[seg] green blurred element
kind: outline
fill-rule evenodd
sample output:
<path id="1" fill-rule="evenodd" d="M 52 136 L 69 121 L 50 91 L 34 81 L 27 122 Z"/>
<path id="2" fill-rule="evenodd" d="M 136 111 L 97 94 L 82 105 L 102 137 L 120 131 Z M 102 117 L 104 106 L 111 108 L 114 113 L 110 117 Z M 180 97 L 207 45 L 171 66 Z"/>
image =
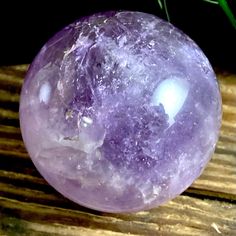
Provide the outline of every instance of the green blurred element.
<path id="1" fill-rule="evenodd" d="M 164 10 L 166 15 L 167 20 L 170 22 L 170 17 L 168 11 L 166 0 L 157 0 L 158 3 L 161 10 Z"/>
<path id="2" fill-rule="evenodd" d="M 213 4 L 218 4 L 218 0 L 203 0 L 203 1 Z"/>
<path id="3" fill-rule="evenodd" d="M 215 4 L 219 5 L 222 9 L 228 18 L 234 28 L 236 29 L 236 19 L 234 15 L 227 2 L 227 0 L 202 0 L 208 3 Z M 165 11 L 166 16 L 168 21 L 170 21 L 170 18 L 167 7 L 166 0 L 157 0 L 158 3 L 160 8 Z"/>
<path id="4" fill-rule="evenodd" d="M 218 2 L 220 6 L 223 10 L 227 16 L 231 23 L 234 28 L 236 29 L 236 19 L 233 14 L 226 0 L 218 0 Z"/>

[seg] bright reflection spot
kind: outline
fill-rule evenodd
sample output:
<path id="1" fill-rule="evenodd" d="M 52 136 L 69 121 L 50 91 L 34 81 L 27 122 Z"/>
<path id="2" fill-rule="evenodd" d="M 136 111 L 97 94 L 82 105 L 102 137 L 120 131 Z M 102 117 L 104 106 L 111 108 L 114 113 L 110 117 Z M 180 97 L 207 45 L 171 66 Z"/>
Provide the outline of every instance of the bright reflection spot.
<path id="1" fill-rule="evenodd" d="M 88 127 L 87 126 L 92 124 L 93 122 L 93 120 L 89 117 L 83 116 L 82 118 L 84 127 Z"/>
<path id="2" fill-rule="evenodd" d="M 174 122 L 174 119 L 177 113 L 179 112 L 183 105 L 187 97 L 188 93 L 188 86 L 187 82 L 180 78 L 175 76 L 173 76 L 169 78 L 160 83 L 158 87 L 155 90 L 151 101 L 152 105 L 157 106 L 161 104 L 162 104 L 165 110 L 165 112 L 169 117 L 169 123 L 171 126 Z"/>
<path id="3" fill-rule="evenodd" d="M 49 100 L 51 92 L 51 87 L 49 83 L 47 82 L 45 82 L 41 87 L 39 93 L 39 98 L 40 102 L 44 102 L 46 105 L 49 101 Z"/>

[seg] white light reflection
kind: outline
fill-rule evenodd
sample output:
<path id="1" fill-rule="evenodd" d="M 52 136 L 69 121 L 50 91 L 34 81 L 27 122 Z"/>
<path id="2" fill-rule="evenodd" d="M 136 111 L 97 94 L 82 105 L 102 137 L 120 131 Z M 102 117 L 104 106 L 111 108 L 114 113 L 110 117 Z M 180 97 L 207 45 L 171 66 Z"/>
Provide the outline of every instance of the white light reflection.
<path id="1" fill-rule="evenodd" d="M 155 90 L 153 95 L 152 98 L 151 102 L 153 106 L 157 106 L 161 104 L 163 105 L 165 112 L 169 117 L 169 125 L 171 125 L 174 123 L 174 119 L 175 117 L 182 107 L 187 97 L 189 88 L 187 82 L 180 78 L 176 76 L 172 76 L 162 82 L 161 82 Z"/>
<path id="2" fill-rule="evenodd" d="M 51 87 L 49 83 L 50 82 L 45 82 L 41 87 L 39 93 L 39 101 L 41 102 L 45 102 L 43 103 L 48 104 L 50 97 L 51 91 Z"/>

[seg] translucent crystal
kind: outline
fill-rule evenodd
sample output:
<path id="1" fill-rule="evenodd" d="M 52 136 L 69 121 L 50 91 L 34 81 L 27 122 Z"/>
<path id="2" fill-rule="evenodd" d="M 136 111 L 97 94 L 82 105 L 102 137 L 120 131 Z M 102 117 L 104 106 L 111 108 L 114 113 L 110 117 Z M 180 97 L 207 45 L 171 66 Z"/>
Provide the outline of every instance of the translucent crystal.
<path id="1" fill-rule="evenodd" d="M 107 12 L 83 18 L 63 29 L 45 44 L 31 65 L 22 88 L 20 108 L 20 119 L 23 138 L 28 151 L 37 169 L 51 185 L 66 197 L 86 207 L 109 212 L 127 212 L 148 209 L 159 205 L 173 198 L 182 192 L 200 175 L 213 153 L 218 136 L 221 119 L 221 98 L 215 75 L 207 59 L 201 50 L 190 38 L 170 24 L 152 15 L 138 12 Z"/>

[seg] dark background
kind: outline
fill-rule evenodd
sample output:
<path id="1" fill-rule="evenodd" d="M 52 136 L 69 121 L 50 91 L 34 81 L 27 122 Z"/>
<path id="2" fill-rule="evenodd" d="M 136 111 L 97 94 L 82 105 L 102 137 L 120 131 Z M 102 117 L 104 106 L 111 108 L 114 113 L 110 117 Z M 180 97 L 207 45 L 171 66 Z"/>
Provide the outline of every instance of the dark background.
<path id="1" fill-rule="evenodd" d="M 60 29 L 82 16 L 88 15 L 96 12 L 110 10 L 131 10 L 147 12 L 154 14 L 162 18 L 166 19 L 165 12 L 161 10 L 156 0 L 96 0 L 72 1 L 68 0 L 60 1 L 51 1 L 9 1 L 0 4 L 0 65 L 9 65 L 30 63 L 40 49 L 49 38 Z M 166 0 L 169 12 L 171 23 L 178 27 L 191 37 L 202 49 L 207 56 L 214 67 L 223 70 L 231 72 L 236 72 L 236 31 L 230 23 L 223 11 L 218 5 L 214 5 L 200 0 Z M 236 0 L 227 0 L 235 15 L 236 15 Z"/>

